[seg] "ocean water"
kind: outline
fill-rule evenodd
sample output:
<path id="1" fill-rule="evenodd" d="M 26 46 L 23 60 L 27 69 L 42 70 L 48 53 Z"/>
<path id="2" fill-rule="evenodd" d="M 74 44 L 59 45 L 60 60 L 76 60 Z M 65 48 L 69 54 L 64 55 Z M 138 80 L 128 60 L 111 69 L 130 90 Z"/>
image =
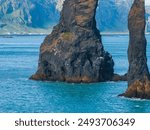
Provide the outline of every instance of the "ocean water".
<path id="1" fill-rule="evenodd" d="M 103 83 L 81 84 L 72 84 L 56 82 L 48 82 L 34 81 L 27 79 L 35 72 L 37 68 L 38 59 L 39 55 L 39 48 L 45 36 L 13 36 L 12 38 L 6 37 L 0 37 L 0 112 L 10 113 L 14 112 L 19 113 L 21 112 L 26 113 L 32 113 L 36 112 L 41 113 L 45 112 L 56 113 L 83 113 L 81 112 L 90 113 L 88 112 L 97 113 L 119 113 L 121 112 L 128 113 L 132 112 L 137 113 L 145 113 L 150 112 L 150 101 L 146 100 L 134 99 L 122 98 L 117 96 L 125 91 L 127 87 L 127 82 L 109 82 Z M 121 74 L 127 73 L 128 65 L 127 57 L 128 35 L 108 35 L 102 37 L 103 42 L 105 49 L 111 53 L 115 62 L 115 72 Z M 150 68 L 150 35 L 147 35 L 148 45 L 148 63 Z"/>

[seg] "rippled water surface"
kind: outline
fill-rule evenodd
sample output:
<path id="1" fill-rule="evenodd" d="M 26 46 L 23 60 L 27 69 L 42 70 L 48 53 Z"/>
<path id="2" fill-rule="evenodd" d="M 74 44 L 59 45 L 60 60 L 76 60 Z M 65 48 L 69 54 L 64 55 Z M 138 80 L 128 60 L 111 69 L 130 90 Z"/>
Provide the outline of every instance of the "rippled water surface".
<path id="1" fill-rule="evenodd" d="M 127 84 L 126 82 L 109 82 L 105 83 L 83 84 L 71 84 L 55 82 L 40 82 L 28 80 L 29 77 L 36 71 L 37 67 L 39 52 L 39 48 L 45 36 L 13 36 L 12 38 L 4 37 L 0 37 L 0 112 L 95 112 L 108 112 L 150 112 L 150 101 L 146 100 L 133 99 L 121 98 L 116 95 L 122 93 L 126 90 Z M 115 72 L 121 74 L 126 73 L 128 66 L 127 57 L 128 35 L 111 35 L 109 36 L 104 36 L 102 37 L 105 50 L 109 51 L 112 55 L 115 62 Z M 148 63 L 150 68 L 150 35 L 147 36 L 148 42 Z"/>

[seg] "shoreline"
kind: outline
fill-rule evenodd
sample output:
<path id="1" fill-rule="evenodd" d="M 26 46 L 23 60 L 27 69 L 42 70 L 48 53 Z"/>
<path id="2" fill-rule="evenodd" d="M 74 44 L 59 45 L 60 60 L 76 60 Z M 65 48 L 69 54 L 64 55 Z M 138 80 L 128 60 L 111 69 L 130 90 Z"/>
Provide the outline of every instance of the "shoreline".
<path id="1" fill-rule="evenodd" d="M 4 37 L 7 36 L 5 37 L 10 36 L 44 36 L 49 34 L 0 34 L 0 37 Z"/>
<path id="2" fill-rule="evenodd" d="M 43 33 L 39 34 L 41 33 L 33 34 L 35 33 L 31 34 L 32 33 L 26 34 L 0 34 L 0 37 L 5 37 L 18 36 L 45 36 L 50 34 L 52 32 L 48 33 Z M 129 33 L 127 32 L 102 32 L 100 33 L 102 36 L 106 36 L 111 35 L 109 36 L 114 35 L 129 35 Z M 145 33 L 146 35 L 150 35 L 150 33 Z"/>

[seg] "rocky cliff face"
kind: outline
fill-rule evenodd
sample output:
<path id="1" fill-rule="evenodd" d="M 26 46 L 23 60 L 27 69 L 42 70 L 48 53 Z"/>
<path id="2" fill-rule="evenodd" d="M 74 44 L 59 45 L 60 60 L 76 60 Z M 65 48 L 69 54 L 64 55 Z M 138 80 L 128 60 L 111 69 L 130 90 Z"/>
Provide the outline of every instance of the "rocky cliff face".
<path id="1" fill-rule="evenodd" d="M 98 4 L 98 0 L 65 0 L 63 9 L 61 13 L 61 18 L 59 24 L 55 26 L 51 34 L 47 36 L 40 48 L 40 52 L 39 65 L 36 74 L 31 77 L 31 79 L 40 80 L 47 80 L 73 82 L 95 82 L 104 81 L 112 79 L 113 73 L 113 67 L 114 63 L 111 56 L 108 52 L 105 52 L 101 41 L 101 37 L 99 32 L 96 26 L 95 16 L 97 4 Z"/>
<path id="2" fill-rule="evenodd" d="M 127 97 L 146 98 L 150 98 L 150 75 L 148 70 L 146 54 L 146 47 L 145 28 L 145 23 L 146 25 L 145 16 L 145 7 L 144 0 L 134 0 L 134 1 L 133 5 L 129 14 L 128 25 L 130 34 L 130 38 L 128 52 L 129 67 L 128 74 L 128 86 L 129 86 L 127 90 L 123 95 Z"/>
<path id="3" fill-rule="evenodd" d="M 48 31 L 48 28 L 54 25 L 59 18 L 59 13 L 55 6 L 56 6 L 56 2 L 53 0 L 0 0 L 0 31 L 1 35 L 3 33 L 28 33 L 30 32 L 35 33 L 38 31 L 39 33 L 43 31 L 38 29 L 47 29 Z"/>

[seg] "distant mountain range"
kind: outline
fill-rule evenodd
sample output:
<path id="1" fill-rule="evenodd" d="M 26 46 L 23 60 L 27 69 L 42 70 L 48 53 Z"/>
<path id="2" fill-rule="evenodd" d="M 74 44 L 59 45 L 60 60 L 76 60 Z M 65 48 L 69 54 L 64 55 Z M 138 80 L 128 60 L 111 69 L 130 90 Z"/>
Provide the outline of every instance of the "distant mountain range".
<path id="1" fill-rule="evenodd" d="M 48 32 L 51 28 L 59 19 L 59 12 L 56 8 L 56 4 L 57 4 L 55 0 L 0 0 L 0 31 L 1 35 L 3 33 L 44 33 Z"/>
<path id="2" fill-rule="evenodd" d="M 98 9 L 97 10 L 97 17 L 96 15 L 98 27 L 102 32 L 126 32 L 128 31 L 127 26 L 127 21 L 128 13 L 132 4 L 132 0 L 100 0 Z"/>
<path id="3" fill-rule="evenodd" d="M 0 0 L 0 34 L 10 34 L 15 33 L 19 34 L 30 33 L 50 33 L 51 30 L 54 25 L 58 22 L 59 18 L 59 14 L 62 7 L 62 4 L 64 0 Z M 100 0 L 99 7 L 98 5 L 96 17 L 97 21 L 97 25 L 101 32 L 126 32 L 128 31 L 127 26 L 127 17 L 133 0 Z M 150 7 L 146 7 L 147 29 L 147 31 L 150 31 Z"/>

